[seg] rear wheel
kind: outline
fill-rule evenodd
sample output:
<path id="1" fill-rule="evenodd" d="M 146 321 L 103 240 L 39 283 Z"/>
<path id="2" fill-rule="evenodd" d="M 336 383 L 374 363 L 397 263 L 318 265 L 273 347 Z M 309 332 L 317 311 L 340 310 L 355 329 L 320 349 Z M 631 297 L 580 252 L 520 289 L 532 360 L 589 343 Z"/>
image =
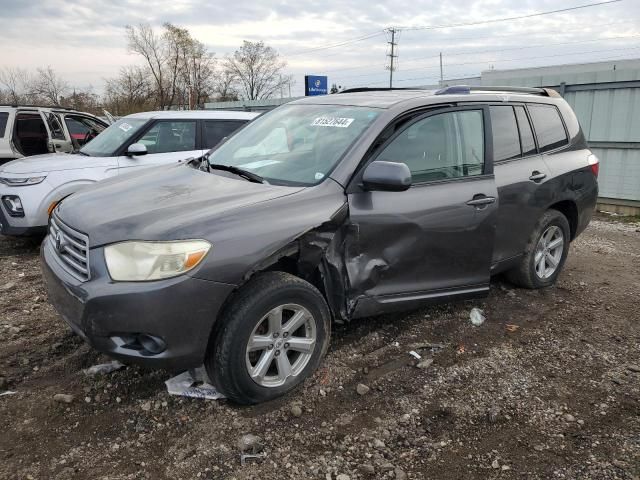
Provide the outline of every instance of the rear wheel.
<path id="1" fill-rule="evenodd" d="M 209 376 L 222 393 L 237 403 L 252 404 L 270 400 L 291 391 L 317 368 L 328 347 L 330 332 L 330 313 L 323 296 L 313 285 L 292 275 L 280 272 L 269 272 L 259 275 L 242 288 L 220 318 L 221 327 L 211 342 L 205 363 Z"/>
<path id="2" fill-rule="evenodd" d="M 568 251 L 570 239 L 570 228 L 567 219 L 561 212 L 551 209 L 546 212 L 538 222 L 528 242 L 523 256 L 518 266 L 507 273 L 507 278 L 515 284 L 522 287 L 535 289 L 549 286 L 554 284 L 564 264 Z"/>

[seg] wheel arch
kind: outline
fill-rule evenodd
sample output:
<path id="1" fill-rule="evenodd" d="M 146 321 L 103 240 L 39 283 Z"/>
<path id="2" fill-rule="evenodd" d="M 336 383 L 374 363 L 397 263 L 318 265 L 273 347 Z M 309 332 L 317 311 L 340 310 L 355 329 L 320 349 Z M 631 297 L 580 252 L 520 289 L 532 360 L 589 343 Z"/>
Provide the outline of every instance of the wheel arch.
<path id="1" fill-rule="evenodd" d="M 575 238 L 577 233 L 579 219 L 579 215 L 577 205 L 575 201 L 570 199 L 564 199 L 566 200 L 559 201 L 549 206 L 548 209 L 556 210 L 563 214 L 566 217 L 570 227 L 570 239 L 572 242 Z"/>

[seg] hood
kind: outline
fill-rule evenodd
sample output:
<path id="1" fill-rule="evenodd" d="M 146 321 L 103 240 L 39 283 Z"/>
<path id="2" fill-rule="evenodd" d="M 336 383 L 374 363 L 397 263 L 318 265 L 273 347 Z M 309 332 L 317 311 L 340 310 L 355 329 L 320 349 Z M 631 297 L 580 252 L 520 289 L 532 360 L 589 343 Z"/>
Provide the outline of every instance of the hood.
<path id="1" fill-rule="evenodd" d="M 63 170 L 87 168 L 106 166 L 110 165 L 114 163 L 114 157 L 93 157 L 77 154 L 55 153 L 51 153 L 18 159 L 7 163 L 0 167 L 1 172 L 13 174 L 23 174 L 44 173 Z"/>
<path id="2" fill-rule="evenodd" d="M 251 183 L 243 179 L 229 178 L 216 173 L 203 172 L 185 165 L 162 167 L 156 170 L 147 169 L 107 180 L 74 194 L 62 202 L 56 212 L 63 222 L 89 236 L 91 247 L 127 240 L 170 240 L 202 237 L 203 228 L 198 226 L 203 222 L 239 209 L 298 192 L 304 188 Z"/>

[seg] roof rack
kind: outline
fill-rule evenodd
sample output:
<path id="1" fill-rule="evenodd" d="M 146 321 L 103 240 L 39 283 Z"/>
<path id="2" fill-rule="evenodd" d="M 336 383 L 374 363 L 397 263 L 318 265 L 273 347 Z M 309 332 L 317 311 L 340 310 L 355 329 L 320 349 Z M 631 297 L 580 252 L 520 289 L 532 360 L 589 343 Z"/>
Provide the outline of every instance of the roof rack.
<path id="1" fill-rule="evenodd" d="M 353 88 L 345 89 L 338 93 L 353 93 L 364 92 L 385 91 L 420 90 L 426 90 L 421 88 L 401 87 L 396 87 L 392 88 L 386 87 L 357 87 Z"/>
<path id="2" fill-rule="evenodd" d="M 501 92 L 525 94 L 538 95 L 552 97 L 560 97 L 559 93 L 552 89 L 546 88 L 524 87 L 502 86 L 477 86 L 456 85 L 452 86 L 449 86 L 436 91 L 434 95 L 461 94 L 469 94 L 473 92 Z"/>
<path id="3" fill-rule="evenodd" d="M 27 104 L 0 104 L 0 107 L 24 108 L 45 108 L 63 110 L 77 111 L 76 109 L 69 107 L 60 106 L 54 105 L 49 105 Z"/>

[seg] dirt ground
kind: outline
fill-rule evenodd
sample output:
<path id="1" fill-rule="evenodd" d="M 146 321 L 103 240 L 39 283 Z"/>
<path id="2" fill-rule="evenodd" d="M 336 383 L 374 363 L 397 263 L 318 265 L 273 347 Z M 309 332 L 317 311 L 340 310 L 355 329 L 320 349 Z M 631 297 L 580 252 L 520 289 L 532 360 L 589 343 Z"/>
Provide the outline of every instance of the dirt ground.
<path id="1" fill-rule="evenodd" d="M 109 360 L 93 351 L 71 333 L 47 302 L 39 271 L 38 242 L 0 238 L 0 378 L 0 392 L 9 389 L 17 394 L 0 396 L 0 478 L 111 479 L 354 479 L 367 478 L 454 479 L 485 478 L 508 479 L 640 479 L 640 224 L 619 222 L 599 217 L 571 247 L 568 263 L 556 287 L 540 291 L 520 290 L 497 278 L 487 300 L 445 305 L 412 312 L 360 320 L 334 328 L 332 345 L 320 371 L 293 394 L 271 403 L 249 408 L 236 406 L 224 401 L 204 401 L 167 395 L 164 383 L 171 373 L 131 367 L 106 375 L 89 378 L 81 369 Z M 238 439 L 248 433 L 262 437 L 266 458 L 240 466 Z M 483 309 L 488 320 L 478 327 L 471 325 L 468 314 L 474 305 Z M 418 369 L 410 349 L 433 362 Z M 72 403 L 61 403 L 52 398 L 57 394 L 73 395 Z M 362 395 L 356 392 L 360 383 L 371 389 Z"/>

